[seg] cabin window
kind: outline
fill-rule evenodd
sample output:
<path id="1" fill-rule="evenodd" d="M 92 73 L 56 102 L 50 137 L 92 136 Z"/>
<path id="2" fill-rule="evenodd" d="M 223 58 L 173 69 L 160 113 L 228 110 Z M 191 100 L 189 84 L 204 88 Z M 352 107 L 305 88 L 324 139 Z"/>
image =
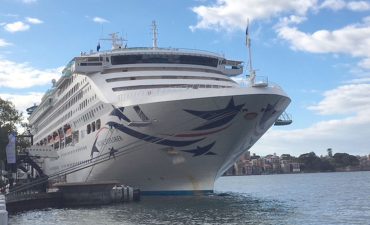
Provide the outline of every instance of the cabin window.
<path id="1" fill-rule="evenodd" d="M 101 121 L 99 118 L 96 122 L 96 128 L 98 131 L 101 127 Z M 99 107 L 100 107 L 100 106 L 99 105 Z"/>
<path id="2" fill-rule="evenodd" d="M 71 143 L 72 141 L 72 129 L 69 124 L 66 124 L 64 127 L 65 137 L 66 135 L 65 139 L 65 143 L 66 145 Z"/>
<path id="3" fill-rule="evenodd" d="M 65 140 L 65 144 L 67 145 L 71 143 L 72 141 L 72 136 L 67 136 Z"/>
<path id="4" fill-rule="evenodd" d="M 87 126 L 87 134 L 90 134 L 91 132 L 91 125 L 89 123 Z"/>
<path id="5" fill-rule="evenodd" d="M 95 122 L 96 121 L 92 122 L 92 132 L 94 132 L 96 127 L 95 124 Z"/>
<path id="6" fill-rule="evenodd" d="M 90 63 L 81 63 L 78 65 L 83 66 L 100 66 L 103 64 L 101 63 L 94 63 L 88 62 Z"/>
<path id="7" fill-rule="evenodd" d="M 88 57 L 87 60 L 89 62 L 100 61 L 100 57 Z"/>

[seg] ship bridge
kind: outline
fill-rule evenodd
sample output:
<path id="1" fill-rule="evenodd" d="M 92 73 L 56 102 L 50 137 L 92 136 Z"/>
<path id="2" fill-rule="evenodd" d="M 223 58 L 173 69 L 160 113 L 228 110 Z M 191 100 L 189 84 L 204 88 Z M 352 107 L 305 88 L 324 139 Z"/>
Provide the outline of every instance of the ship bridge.
<path id="1" fill-rule="evenodd" d="M 104 73 L 125 69 L 125 71 L 132 70 L 136 70 L 139 68 L 155 68 L 170 69 L 181 68 L 184 70 L 194 70 L 194 69 L 211 71 L 228 76 L 235 76 L 241 74 L 243 71 L 243 62 L 241 61 L 228 60 L 217 54 L 203 51 L 197 51 L 189 49 L 154 48 L 126 48 L 113 51 L 96 53 L 88 55 L 83 55 L 74 58 L 71 68 L 72 72 L 81 74 Z"/>

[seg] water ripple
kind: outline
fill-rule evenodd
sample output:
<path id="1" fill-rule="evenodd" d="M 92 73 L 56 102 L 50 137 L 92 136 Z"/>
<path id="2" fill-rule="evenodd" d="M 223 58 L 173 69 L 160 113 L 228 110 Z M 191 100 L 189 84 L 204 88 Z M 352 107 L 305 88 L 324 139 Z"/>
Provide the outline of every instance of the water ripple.
<path id="1" fill-rule="evenodd" d="M 51 224 L 72 225 L 108 224 L 113 225 L 152 224 L 251 224 L 273 225 L 278 224 L 321 224 L 325 225 L 336 224 L 369 224 L 370 218 L 370 172 L 359 172 L 353 173 L 302 174 L 294 175 L 253 176 L 247 177 L 223 177 L 216 184 L 216 194 L 207 196 L 159 197 L 151 197 L 143 196 L 140 203 L 118 204 L 98 207 L 63 209 L 51 209 L 30 211 L 11 215 L 9 219 L 9 224 L 30 225 L 47 225 Z"/>

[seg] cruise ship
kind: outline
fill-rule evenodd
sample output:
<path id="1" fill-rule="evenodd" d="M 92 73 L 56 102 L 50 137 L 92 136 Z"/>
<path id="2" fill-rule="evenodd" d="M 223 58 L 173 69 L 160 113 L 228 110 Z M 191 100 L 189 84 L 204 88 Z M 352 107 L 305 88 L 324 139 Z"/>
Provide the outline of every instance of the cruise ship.
<path id="1" fill-rule="evenodd" d="M 291 100 L 280 86 L 256 79 L 254 72 L 242 83 L 234 81 L 233 77 L 243 74 L 243 62 L 228 59 L 219 54 L 203 51 L 172 48 L 161 48 L 157 46 L 157 31 L 154 23 L 153 47 L 131 48 L 127 47 L 117 34 L 112 34 L 112 49 L 108 51 L 99 51 L 100 43 L 96 52 L 82 53 L 69 62 L 58 81 L 53 80 L 53 87 L 44 95 L 40 104 L 29 109 L 30 113 L 29 121 L 35 144 L 29 150 L 32 155 L 45 155 L 39 162 L 43 172 L 50 178 L 50 182 L 96 182 L 115 181 L 140 189 L 145 194 L 188 194 L 213 192 L 214 182 L 275 123 L 288 106 Z"/>

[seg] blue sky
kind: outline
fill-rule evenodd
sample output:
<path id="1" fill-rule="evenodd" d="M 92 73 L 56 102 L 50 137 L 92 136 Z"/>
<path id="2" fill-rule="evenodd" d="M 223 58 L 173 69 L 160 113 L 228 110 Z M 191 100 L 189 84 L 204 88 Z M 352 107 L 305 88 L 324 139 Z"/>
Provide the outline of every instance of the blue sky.
<path id="1" fill-rule="evenodd" d="M 294 124 L 284 127 L 273 127 L 250 151 L 263 155 L 275 152 L 279 154 L 286 153 L 297 155 L 311 151 L 325 155 L 327 148 L 332 148 L 334 152 L 344 152 L 363 155 L 370 153 L 370 1 L 318 0 L 195 0 L 191 1 L 169 0 L 128 0 L 124 1 L 96 0 L 86 1 L 0 0 L 0 97 L 13 101 L 19 110 L 23 110 L 34 103 L 38 103 L 45 91 L 50 87 L 51 79 L 59 77 L 61 68 L 73 57 L 84 51 L 95 49 L 99 38 L 106 37 L 113 32 L 120 32 L 128 41 L 128 47 L 143 46 L 150 46 L 152 42 L 150 26 L 152 20 L 156 20 L 159 28 L 159 47 L 195 48 L 225 54 L 226 58 L 248 61 L 245 43 L 245 28 L 249 17 L 253 52 L 253 63 L 257 73 L 282 86 L 293 100 L 287 111 L 293 116 Z M 109 43 L 101 42 L 102 49 L 110 49 Z"/>

